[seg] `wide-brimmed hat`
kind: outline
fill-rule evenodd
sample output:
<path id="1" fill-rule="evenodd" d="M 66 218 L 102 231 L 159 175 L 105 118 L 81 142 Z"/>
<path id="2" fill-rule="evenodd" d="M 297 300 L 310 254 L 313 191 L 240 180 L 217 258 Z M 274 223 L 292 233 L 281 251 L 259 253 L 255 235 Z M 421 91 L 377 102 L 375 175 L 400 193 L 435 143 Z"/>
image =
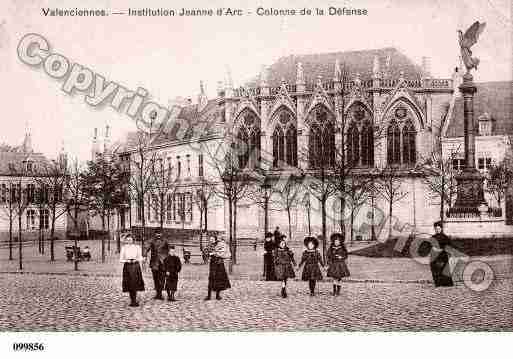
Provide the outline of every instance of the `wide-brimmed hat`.
<path id="1" fill-rule="evenodd" d="M 317 248 L 319 244 L 319 241 L 314 237 L 306 237 L 304 240 L 304 244 L 307 248 L 310 242 L 313 243 L 314 247 Z"/>
<path id="2" fill-rule="evenodd" d="M 272 238 L 274 236 L 273 233 L 269 232 L 268 231 L 265 235 L 265 238 Z"/>
<path id="3" fill-rule="evenodd" d="M 338 239 L 342 244 L 345 240 L 345 236 L 341 233 L 338 232 L 331 234 L 330 238 L 331 244 L 334 244 L 335 240 L 337 240 Z"/>

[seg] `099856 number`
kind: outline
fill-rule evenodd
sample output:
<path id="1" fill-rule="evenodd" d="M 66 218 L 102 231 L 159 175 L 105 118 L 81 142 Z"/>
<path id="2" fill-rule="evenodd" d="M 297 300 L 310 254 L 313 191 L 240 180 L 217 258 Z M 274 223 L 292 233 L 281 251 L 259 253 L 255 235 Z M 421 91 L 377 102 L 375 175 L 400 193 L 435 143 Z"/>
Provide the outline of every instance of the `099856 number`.
<path id="1" fill-rule="evenodd" d="M 40 343 L 13 343 L 13 350 L 16 351 L 42 351 L 45 349 L 44 344 Z"/>

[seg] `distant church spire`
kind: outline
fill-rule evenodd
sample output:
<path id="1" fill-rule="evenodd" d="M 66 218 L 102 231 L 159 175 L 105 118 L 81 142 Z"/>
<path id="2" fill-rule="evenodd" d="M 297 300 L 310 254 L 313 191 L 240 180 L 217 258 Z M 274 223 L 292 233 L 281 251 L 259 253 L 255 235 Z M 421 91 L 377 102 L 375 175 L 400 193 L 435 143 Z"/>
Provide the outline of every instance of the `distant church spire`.
<path id="1" fill-rule="evenodd" d="M 32 153 L 33 151 L 32 144 L 31 133 L 28 121 L 26 121 L 26 125 L 25 134 L 24 140 L 22 146 L 22 151 L 25 153 Z"/>
<path id="2" fill-rule="evenodd" d="M 198 96 L 198 112 L 200 112 L 204 110 L 207 105 L 208 101 L 208 99 L 205 93 L 204 85 L 203 81 L 200 81 L 200 93 Z"/>

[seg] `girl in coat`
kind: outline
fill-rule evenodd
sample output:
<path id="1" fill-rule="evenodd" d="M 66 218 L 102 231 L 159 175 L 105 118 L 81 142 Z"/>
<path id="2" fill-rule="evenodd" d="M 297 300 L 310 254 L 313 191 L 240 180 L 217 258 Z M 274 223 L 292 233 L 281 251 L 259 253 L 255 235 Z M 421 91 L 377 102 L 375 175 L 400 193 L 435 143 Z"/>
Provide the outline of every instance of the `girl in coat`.
<path id="1" fill-rule="evenodd" d="M 276 279 L 275 275 L 274 260 L 274 249 L 277 247 L 273 239 L 273 233 L 269 232 L 265 234 L 264 245 L 264 253 L 263 257 L 264 261 L 264 276 L 266 281 L 275 281 Z"/>
<path id="2" fill-rule="evenodd" d="M 216 299 L 218 300 L 222 299 L 220 295 L 221 291 L 231 288 L 228 276 L 224 264 L 224 260 L 231 258 L 230 251 L 223 238 L 218 239 L 214 237 L 215 240 L 213 249 L 210 254 L 209 278 L 208 283 L 208 294 L 205 300 L 210 300 L 212 291 L 216 291 Z"/>
<path id="3" fill-rule="evenodd" d="M 122 291 L 129 293 L 131 302 L 130 303 L 130 307 L 136 307 L 140 305 L 137 302 L 137 291 L 145 291 L 140 262 L 144 261 L 143 260 L 141 247 L 135 244 L 132 236 L 130 234 L 125 237 L 126 243 L 121 249 L 120 254 L 120 262 L 123 263 L 122 282 Z"/>
<path id="4" fill-rule="evenodd" d="M 324 262 L 319 251 L 317 249 L 319 241 L 314 237 L 306 237 L 304 241 L 306 248 L 303 253 L 301 261 L 299 264 L 298 269 L 304 264 L 304 267 L 302 275 L 302 280 L 309 282 L 310 295 L 313 296 L 315 295 L 315 290 L 316 282 L 322 279 L 322 274 L 319 265 L 324 266 Z"/>
<path id="5" fill-rule="evenodd" d="M 450 243 L 450 238 L 443 233 L 442 221 L 438 221 L 434 223 L 435 234 L 431 237 L 438 242 L 439 248 L 433 247 L 430 258 L 430 267 L 432 274 L 435 287 L 439 287 L 441 286 L 446 287 L 454 285 L 449 262 L 450 255 L 446 248 Z"/>
<path id="6" fill-rule="evenodd" d="M 331 240 L 331 245 L 327 252 L 327 263 L 328 265 L 327 276 L 334 279 L 333 290 L 333 295 L 339 295 L 341 287 L 341 279 L 350 275 L 349 269 L 346 264 L 346 260 L 348 256 L 347 250 L 344 245 L 344 236 L 340 233 L 333 233 L 330 238 Z"/>
<path id="7" fill-rule="evenodd" d="M 175 253 L 175 248 L 172 244 L 169 248 L 169 254 L 165 258 L 163 262 L 163 266 L 165 273 L 165 289 L 167 293 L 169 301 L 176 301 L 174 294 L 177 290 L 178 274 L 181 270 L 181 262 L 179 257 Z"/>
<path id="8" fill-rule="evenodd" d="M 282 286 L 281 295 L 283 298 L 287 298 L 286 287 L 288 278 L 295 278 L 294 266 L 296 265 L 293 252 L 286 246 L 285 236 L 282 236 L 278 245 L 273 254 L 274 256 L 274 262 L 275 278 L 282 282 Z"/>

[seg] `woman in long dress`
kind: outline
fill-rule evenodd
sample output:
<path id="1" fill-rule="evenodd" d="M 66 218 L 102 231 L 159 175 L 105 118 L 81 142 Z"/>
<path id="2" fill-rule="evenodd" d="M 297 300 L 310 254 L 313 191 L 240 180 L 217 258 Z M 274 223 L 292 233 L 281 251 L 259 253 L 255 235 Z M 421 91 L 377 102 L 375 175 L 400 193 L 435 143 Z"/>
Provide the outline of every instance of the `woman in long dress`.
<path id="1" fill-rule="evenodd" d="M 143 291 L 145 290 L 143 278 L 140 264 L 143 260 L 141 247 L 134 243 L 134 238 L 130 234 L 125 237 L 126 244 L 121 248 L 120 257 L 120 262 L 123 263 L 122 282 L 122 290 L 124 293 L 128 292 L 130 297 L 130 306 L 135 307 L 139 306 L 137 299 L 137 291 Z"/>
<path id="2" fill-rule="evenodd" d="M 212 291 L 216 292 L 216 299 L 218 300 L 222 299 L 220 295 L 221 291 L 231 288 L 228 276 L 224 264 L 224 260 L 231 257 L 229 248 L 222 237 L 218 239 L 215 238 L 214 246 L 210 254 L 209 276 L 208 281 L 208 294 L 205 300 L 210 300 Z"/>
<path id="3" fill-rule="evenodd" d="M 438 221 L 434 223 L 435 233 L 432 237 L 434 239 L 438 242 L 439 248 L 433 247 L 431 253 L 431 258 L 430 267 L 432 274 L 435 287 L 444 286 L 454 286 L 449 263 L 450 254 L 446 249 L 450 242 L 449 237 L 443 233 L 442 222 Z"/>
<path id="4" fill-rule="evenodd" d="M 273 233 L 269 232 L 265 234 L 264 245 L 264 271 L 265 281 L 274 281 L 276 280 L 274 263 L 273 252 L 275 248 L 279 245 L 273 241 Z"/>

